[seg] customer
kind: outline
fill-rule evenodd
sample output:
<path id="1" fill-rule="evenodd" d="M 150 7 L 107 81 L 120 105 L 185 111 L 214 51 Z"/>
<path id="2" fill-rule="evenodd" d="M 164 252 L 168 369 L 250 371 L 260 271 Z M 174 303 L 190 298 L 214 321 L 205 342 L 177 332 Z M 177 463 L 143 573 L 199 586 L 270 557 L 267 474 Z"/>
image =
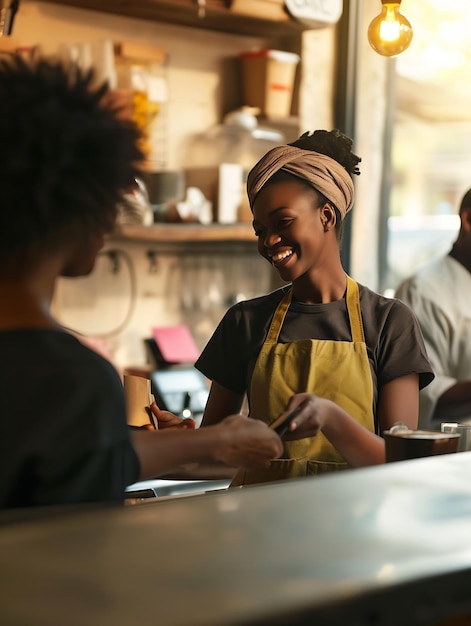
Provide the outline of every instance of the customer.
<path id="1" fill-rule="evenodd" d="M 0 395 L 2 407 L 0 422 L 0 508 L 98 501 L 122 501 L 125 487 L 136 480 L 153 477 L 187 462 L 222 462 L 231 466 L 262 466 L 282 452 L 281 439 L 265 425 L 238 415 L 231 415 L 219 425 L 207 430 L 167 429 L 160 431 L 127 431 L 124 394 L 119 376 L 110 363 L 65 331 L 51 314 L 50 305 L 58 276 L 83 276 L 91 271 L 105 235 L 113 227 L 117 206 L 139 172 L 142 154 L 137 146 L 139 133 L 131 122 L 123 120 L 106 85 L 95 85 L 92 72 L 84 73 L 76 67 L 66 68 L 52 59 L 25 60 L 16 55 L 0 58 L 0 205 L 2 224 L 0 231 Z"/>
<path id="2" fill-rule="evenodd" d="M 290 408 L 302 403 L 303 408 L 288 433 L 283 455 L 265 470 L 240 472 L 232 484 L 259 482 L 381 463 L 385 461 L 385 446 L 380 434 L 398 421 L 417 427 L 419 388 L 429 383 L 433 377 L 418 325 L 410 309 L 397 300 L 387 299 L 358 284 L 346 275 L 340 260 L 340 244 L 345 216 L 352 207 L 354 199 L 353 174 L 358 174 L 360 158 L 351 152 L 352 140 L 339 131 L 318 130 L 311 134 L 306 133 L 293 143 L 271 149 L 249 172 L 247 186 L 258 250 L 288 284 L 270 294 L 236 304 L 227 312 L 195 365 L 213 381 L 202 427 L 219 423 L 225 414 L 238 411 L 247 391 L 251 416 L 271 424 L 289 401 Z M 299 441 L 290 441 L 301 436 L 310 438 Z"/>
<path id="3" fill-rule="evenodd" d="M 396 291 L 396 296 L 409 305 L 416 314 L 422 330 L 428 354 L 436 376 L 432 384 L 422 391 L 419 397 L 420 403 L 419 425 L 425 428 L 439 428 L 442 421 L 471 421 L 471 189 L 464 194 L 459 208 L 460 226 L 458 236 L 449 253 L 429 263 L 402 283 Z"/>

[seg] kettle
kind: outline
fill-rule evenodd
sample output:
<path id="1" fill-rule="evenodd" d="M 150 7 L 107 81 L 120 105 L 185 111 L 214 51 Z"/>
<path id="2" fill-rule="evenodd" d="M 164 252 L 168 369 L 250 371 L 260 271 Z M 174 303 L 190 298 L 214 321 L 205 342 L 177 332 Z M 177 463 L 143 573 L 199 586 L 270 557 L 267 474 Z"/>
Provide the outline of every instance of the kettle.
<path id="1" fill-rule="evenodd" d="M 243 106 L 224 115 L 222 124 L 218 124 L 211 127 L 205 132 L 194 135 L 188 146 L 185 161 L 185 168 L 200 167 L 213 167 L 218 166 L 222 163 L 236 163 L 242 166 L 245 173 L 270 149 L 285 142 L 285 137 L 280 131 L 259 126 L 257 116 L 260 112 L 257 107 Z"/>

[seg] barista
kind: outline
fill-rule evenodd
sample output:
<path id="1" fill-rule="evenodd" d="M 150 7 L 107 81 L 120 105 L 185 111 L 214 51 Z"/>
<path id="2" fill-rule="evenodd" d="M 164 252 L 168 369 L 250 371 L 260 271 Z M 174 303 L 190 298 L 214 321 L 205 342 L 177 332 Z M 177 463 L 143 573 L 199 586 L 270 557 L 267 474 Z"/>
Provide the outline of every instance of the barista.
<path id="1" fill-rule="evenodd" d="M 286 285 L 267 295 L 238 303 L 229 309 L 195 365 L 213 382 L 202 423 L 203 427 L 220 423 L 225 414 L 240 410 L 245 393 L 249 400 L 250 416 L 270 424 L 287 408 L 302 407 L 285 436 L 284 453 L 264 470 L 239 472 L 234 484 L 243 484 L 290 478 L 385 462 L 385 446 L 381 433 L 400 420 L 411 428 L 417 428 L 419 390 L 434 379 L 419 327 L 409 308 L 397 300 L 384 298 L 347 276 L 341 264 L 340 251 L 344 220 L 354 203 L 353 175 L 358 175 L 360 158 L 351 151 L 352 140 L 339 131 L 317 130 L 311 134 L 306 133 L 293 143 L 273 148 L 253 167 L 248 176 L 247 188 L 260 255 L 274 267 Z"/>

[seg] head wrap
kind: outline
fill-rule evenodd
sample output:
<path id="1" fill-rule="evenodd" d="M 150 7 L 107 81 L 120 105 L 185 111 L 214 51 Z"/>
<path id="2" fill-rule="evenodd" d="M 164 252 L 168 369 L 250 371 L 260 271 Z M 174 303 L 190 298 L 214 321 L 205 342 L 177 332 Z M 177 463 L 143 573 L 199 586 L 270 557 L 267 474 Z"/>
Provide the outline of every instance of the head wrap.
<path id="1" fill-rule="evenodd" d="M 258 193 L 274 174 L 280 170 L 290 173 L 308 182 L 328 199 L 340 212 L 342 219 L 352 207 L 354 199 L 354 188 L 352 179 L 345 168 L 335 160 L 323 154 L 289 145 L 282 145 L 269 150 L 249 172 L 247 180 L 247 191 L 251 209 Z"/>

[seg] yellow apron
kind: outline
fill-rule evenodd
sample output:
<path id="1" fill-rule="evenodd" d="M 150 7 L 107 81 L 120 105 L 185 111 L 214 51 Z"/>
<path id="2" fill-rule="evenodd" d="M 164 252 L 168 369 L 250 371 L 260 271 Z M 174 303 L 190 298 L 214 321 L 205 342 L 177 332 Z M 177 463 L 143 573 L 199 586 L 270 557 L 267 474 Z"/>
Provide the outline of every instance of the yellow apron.
<path id="1" fill-rule="evenodd" d="M 295 393 L 308 392 L 335 402 L 367 429 L 374 432 L 373 397 L 373 385 L 364 336 L 357 283 L 347 276 L 346 304 L 350 322 L 352 341 L 338 341 L 307 339 L 284 343 L 278 343 L 279 334 L 292 298 L 292 288 L 288 291 L 277 307 L 265 341 L 258 356 L 251 382 L 251 415 L 270 424 L 284 411 L 289 400 Z M 272 461 L 269 468 L 250 470 L 239 470 L 230 485 L 237 486 L 291 478 L 343 469 L 349 467 L 343 458 L 320 431 L 315 437 L 285 442 L 282 458 Z"/>

